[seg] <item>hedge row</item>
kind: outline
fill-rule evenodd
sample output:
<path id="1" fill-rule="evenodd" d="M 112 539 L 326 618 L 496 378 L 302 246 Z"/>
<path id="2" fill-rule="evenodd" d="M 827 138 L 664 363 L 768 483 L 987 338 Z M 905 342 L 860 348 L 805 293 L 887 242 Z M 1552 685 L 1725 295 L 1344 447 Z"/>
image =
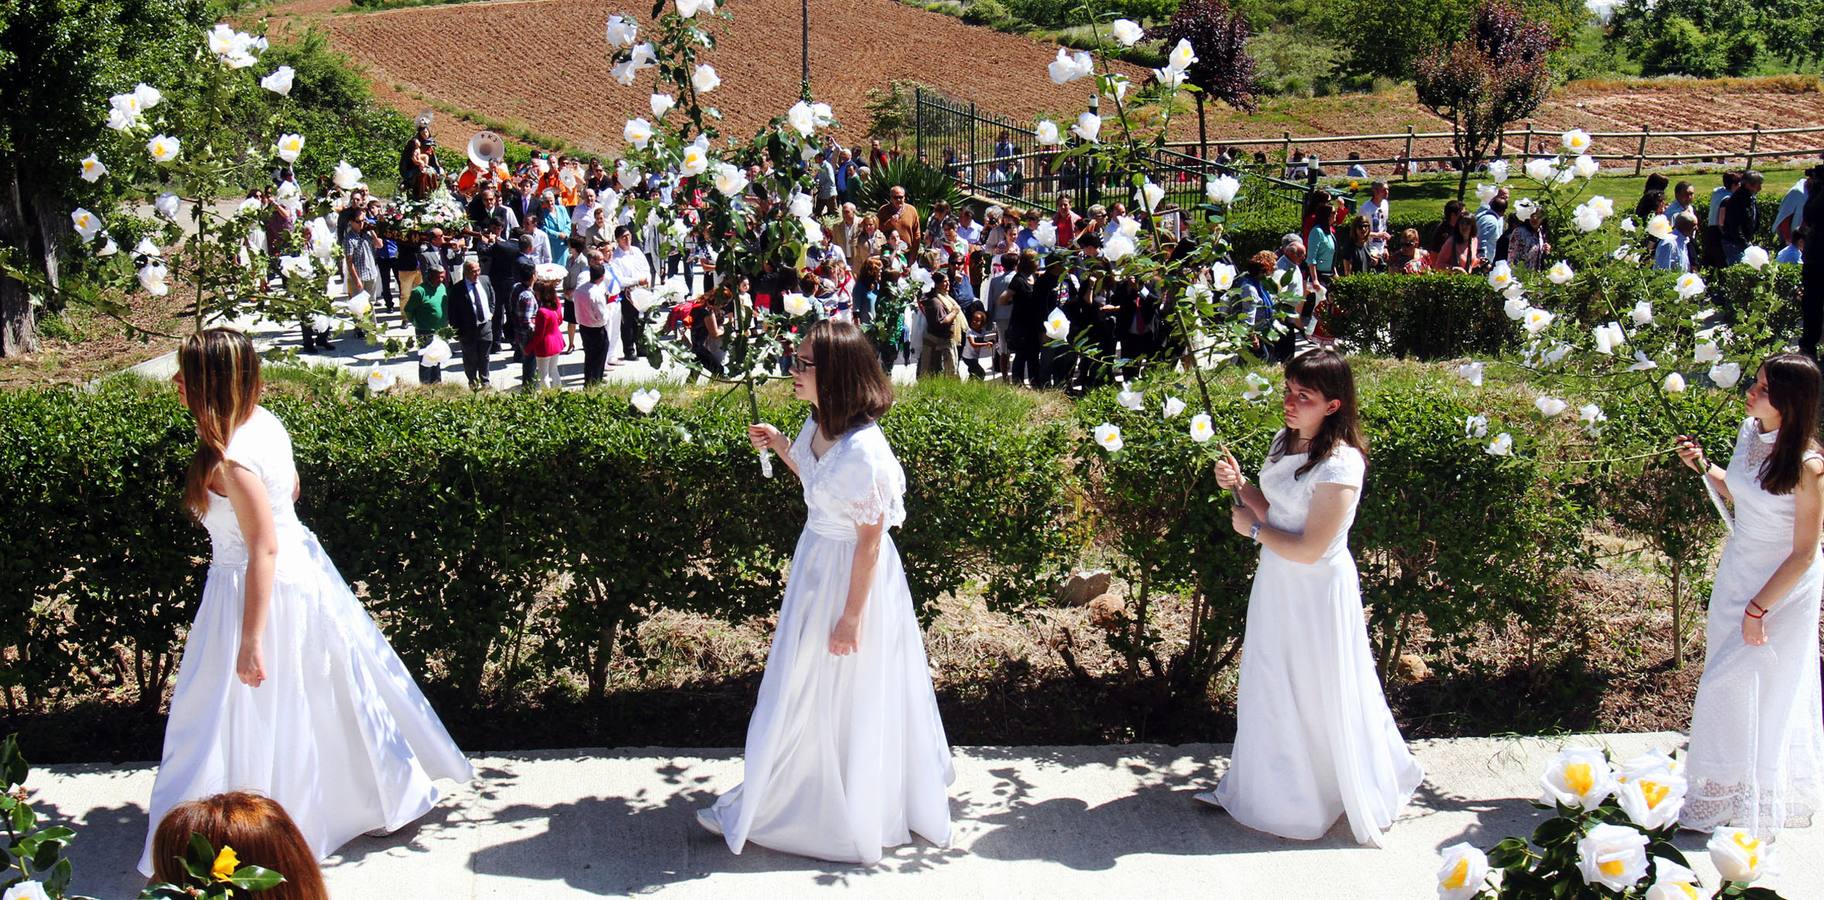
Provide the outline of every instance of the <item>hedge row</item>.
<path id="1" fill-rule="evenodd" d="M 795 478 L 762 479 L 744 435 L 744 404 L 708 395 L 668 401 L 650 418 L 632 412 L 623 393 L 603 390 L 532 396 L 269 397 L 292 434 L 304 490 L 300 511 L 408 661 L 441 698 L 460 704 L 558 677 L 603 694 L 618 633 L 658 606 L 686 608 L 732 619 L 763 613 L 776 603 L 804 510 Z M 1106 391 L 1068 408 L 1002 387 L 947 382 L 908 389 L 883 424 L 909 476 L 908 521 L 895 537 L 921 604 L 948 592 L 979 588 L 1004 609 L 1047 603 L 1067 566 L 1093 560 L 1147 573 L 1160 590 L 1195 590 L 1221 609 L 1217 628 L 1239 634 L 1252 562 L 1249 545 L 1232 536 L 1205 458 L 1183 432 L 1189 414 L 1165 421 L 1156 410 L 1167 392 L 1194 400 L 1192 385 L 1153 387 L 1148 412 L 1120 410 Z M 207 539 L 179 508 L 180 477 L 194 438 L 188 418 L 167 387 L 115 383 L 91 392 L 54 388 L 0 393 L 0 516 L 10 532 L 0 563 L 0 681 L 10 704 L 44 705 L 80 692 L 128 690 L 152 707 L 168 683 L 205 574 Z M 1353 538 L 1376 622 L 1393 635 L 1421 611 L 1443 639 L 1469 635 L 1473 623 L 1540 614 L 1561 571 L 1577 562 L 1586 512 L 1569 472 L 1532 456 L 1499 460 L 1462 437 L 1466 414 L 1508 409 L 1519 433 L 1531 408 L 1526 394 L 1493 388 L 1479 397 L 1454 376 L 1399 362 L 1367 362 L 1396 373 L 1363 380 L 1364 414 L 1374 447 L 1369 482 Z M 1218 425 L 1251 469 L 1265 450 L 1277 404 L 1246 404 L 1231 376 L 1214 386 Z M 1083 437 L 1103 419 L 1123 425 L 1128 448 L 1110 458 Z M 803 406 L 772 400 L 763 415 L 789 428 L 802 419 Z M 1562 442 L 1541 427 L 1541 449 Z"/>

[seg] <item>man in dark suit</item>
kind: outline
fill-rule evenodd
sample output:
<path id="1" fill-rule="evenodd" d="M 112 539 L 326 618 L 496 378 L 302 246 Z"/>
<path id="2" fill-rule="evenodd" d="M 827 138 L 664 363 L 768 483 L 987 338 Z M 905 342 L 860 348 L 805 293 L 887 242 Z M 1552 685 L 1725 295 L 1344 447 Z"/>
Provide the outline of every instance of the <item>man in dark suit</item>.
<path id="1" fill-rule="evenodd" d="M 459 337 L 465 374 L 472 389 L 481 389 L 489 385 L 489 354 L 496 341 L 495 326 L 496 312 L 501 306 L 489 280 L 482 277 L 479 262 L 471 260 L 463 263 L 462 276 L 451 288 L 446 305 L 446 316 Z"/>

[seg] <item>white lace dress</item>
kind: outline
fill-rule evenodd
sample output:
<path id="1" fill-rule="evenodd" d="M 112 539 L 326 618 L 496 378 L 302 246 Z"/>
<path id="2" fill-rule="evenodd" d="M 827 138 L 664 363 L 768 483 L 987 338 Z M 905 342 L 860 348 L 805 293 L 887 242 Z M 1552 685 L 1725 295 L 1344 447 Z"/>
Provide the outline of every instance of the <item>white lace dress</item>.
<path id="1" fill-rule="evenodd" d="M 839 657 L 829 653 L 828 638 L 846 603 L 858 523 L 884 523 L 889 529 L 904 522 L 904 474 L 879 427 L 867 424 L 843 435 L 818 459 L 810 451 L 814 425 L 807 421 L 790 451 L 802 481 L 809 515 L 794 555 L 775 635 L 745 743 L 745 782 L 722 796 L 709 812 L 735 854 L 749 841 L 776 850 L 839 862 L 877 863 L 884 848 L 910 843 L 912 832 L 941 847 L 949 845 L 950 825 L 947 788 L 954 778 L 949 750 L 937 707 L 922 639 L 902 565 L 890 533 L 883 534 L 855 653 Z"/>
<path id="2" fill-rule="evenodd" d="M 1385 702 L 1368 639 L 1357 571 L 1346 541 L 1356 510 L 1353 502 L 1345 521 L 1320 560 L 1310 564 L 1292 562 L 1263 546 L 1249 601 L 1238 692 L 1238 724 L 1232 759 L 1213 797 L 1243 825 L 1288 839 L 1319 839 L 1345 814 L 1357 843 L 1376 845 L 1423 779 L 1423 771 L 1409 753 Z M 1304 529 L 1316 486 L 1332 482 L 1359 489 L 1363 486 L 1366 462 L 1359 450 L 1343 445 L 1302 477 L 1296 475 L 1308 454 L 1269 458 L 1259 474 L 1259 487 L 1269 504 L 1268 525 L 1294 534 Z"/>
<path id="3" fill-rule="evenodd" d="M 1707 616 L 1707 656 L 1695 703 L 1685 767 L 1689 788 L 1680 821 L 1684 826 L 1704 831 L 1727 825 L 1748 828 L 1764 838 L 1782 827 L 1804 827 L 1819 807 L 1824 769 L 1824 713 L 1820 707 L 1819 636 L 1820 597 L 1824 594 L 1824 563 L 1817 554 L 1789 593 L 1773 604 L 1763 620 L 1768 643 L 1757 647 L 1746 644 L 1740 635 L 1744 609 L 1792 550 L 1796 503 L 1794 495 L 1773 495 L 1760 486 L 1758 472 L 1771 451 L 1778 432 L 1763 433 L 1752 416 L 1743 423 L 1724 478 L 1733 500 L 1734 529 L 1719 559 Z"/>
<path id="4" fill-rule="evenodd" d="M 170 706 L 162 756 L 150 800 L 147 842 L 138 866 L 142 874 L 152 875 L 150 836 L 163 816 L 177 804 L 227 791 L 248 790 L 275 799 L 286 809 L 319 859 L 365 831 L 397 829 L 428 812 L 440 797 L 434 779 L 470 780 L 474 772 L 386 640 L 312 534 L 298 519 L 292 501 L 297 477 L 288 432 L 274 415 L 261 406 L 232 436 L 225 457 L 254 472 L 263 482 L 279 542 L 263 647 L 266 682 L 254 689 L 236 678 L 248 550 L 229 499 L 212 495 L 203 523 L 212 538 L 212 556 L 197 616 L 188 634 Z"/>

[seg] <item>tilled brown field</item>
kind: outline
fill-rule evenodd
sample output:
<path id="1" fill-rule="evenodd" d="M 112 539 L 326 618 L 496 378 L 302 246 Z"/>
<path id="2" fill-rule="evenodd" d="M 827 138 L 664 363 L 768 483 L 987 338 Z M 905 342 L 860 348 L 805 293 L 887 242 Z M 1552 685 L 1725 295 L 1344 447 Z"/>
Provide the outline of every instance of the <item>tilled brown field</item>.
<path id="1" fill-rule="evenodd" d="M 383 100 L 413 115 L 431 99 L 605 153 L 618 149 L 623 121 L 645 110 L 652 74 L 629 88 L 613 82 L 601 27 L 610 13 L 649 14 L 650 6 L 623 0 L 500 0 L 362 14 L 334 14 L 324 6 L 341 0 L 293 0 L 270 9 L 274 17 L 324 27 L 335 45 L 368 67 Z M 1087 101 L 1089 81 L 1054 86 L 1044 72 L 1057 47 L 884 0 L 814 0 L 811 71 L 814 93 L 845 121 L 844 139 L 858 142 L 866 125 L 866 94 L 900 79 L 913 79 L 1016 120 L 1075 115 Z M 1765 81 L 1573 87 L 1557 92 L 1532 120 L 1537 131 L 1548 138 L 1572 126 L 1592 131 L 1680 131 L 1824 124 L 1824 93 Z M 799 86 L 798 3 L 793 0 L 729 0 L 736 24 L 719 35 L 721 45 L 710 58 L 724 82 L 711 98 L 726 116 L 726 131 L 745 135 L 794 102 Z M 1445 124 L 1418 105 L 1409 86 L 1382 93 L 1271 101 L 1253 116 L 1214 106 L 1209 121 L 1210 140 L 1372 133 L 1443 130 Z M 1654 138 L 1647 153 L 1743 152 L 1748 137 L 1696 139 Z M 1399 139 L 1314 146 L 1326 160 L 1342 159 L 1352 150 L 1371 158 L 1395 155 L 1405 146 Z M 1824 134 L 1762 136 L 1758 153 L 1824 146 Z M 1173 137 L 1195 138 L 1194 117 L 1180 116 Z M 1633 153 L 1634 139 L 1605 142 L 1599 152 Z M 1444 154 L 1448 141 L 1419 141 L 1419 155 Z M 1137 81 L 1148 77 L 1144 69 L 1121 65 Z"/>

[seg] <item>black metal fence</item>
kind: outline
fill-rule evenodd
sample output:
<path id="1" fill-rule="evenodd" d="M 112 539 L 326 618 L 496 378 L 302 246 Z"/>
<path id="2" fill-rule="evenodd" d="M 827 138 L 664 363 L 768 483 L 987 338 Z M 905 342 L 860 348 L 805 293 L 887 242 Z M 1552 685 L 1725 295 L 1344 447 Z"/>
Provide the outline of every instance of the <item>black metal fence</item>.
<path id="1" fill-rule="evenodd" d="M 927 164 L 941 167 L 957 181 L 963 191 L 993 202 L 1054 212 L 1061 197 L 1069 197 L 1074 210 L 1117 201 L 1133 206 L 1132 170 L 1117 172 L 1098 167 L 1088 170 L 1079 167 L 1080 158 L 1053 164 L 1059 149 L 1042 147 L 1031 124 L 981 110 L 972 102 L 965 104 L 918 89 L 914 90 L 916 158 Z M 1225 165 L 1167 148 L 1156 151 L 1140 171 L 1166 191 L 1160 210 L 1192 210 L 1205 201 L 1205 183 L 1218 175 L 1231 175 L 1241 181 L 1241 191 L 1230 211 L 1230 218 L 1264 222 L 1279 218 L 1295 226 L 1308 186 L 1276 178 L 1247 164 Z M 1065 133 L 1066 147 L 1077 141 Z"/>

